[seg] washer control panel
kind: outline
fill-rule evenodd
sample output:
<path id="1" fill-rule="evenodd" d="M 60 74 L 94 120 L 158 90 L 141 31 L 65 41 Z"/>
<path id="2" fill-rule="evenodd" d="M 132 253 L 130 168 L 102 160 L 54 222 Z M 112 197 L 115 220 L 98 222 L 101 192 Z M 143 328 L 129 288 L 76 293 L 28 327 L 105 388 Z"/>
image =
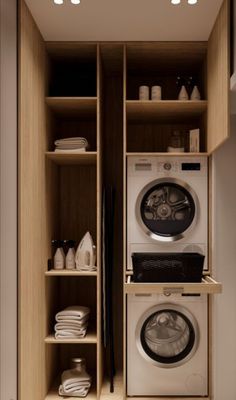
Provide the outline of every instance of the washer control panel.
<path id="1" fill-rule="evenodd" d="M 156 176 L 157 173 L 164 176 L 179 175 L 186 174 L 196 176 L 207 176 L 207 157 L 162 157 L 154 157 L 154 156 L 145 158 L 129 156 L 127 161 L 128 163 L 128 175 L 139 176 Z"/>

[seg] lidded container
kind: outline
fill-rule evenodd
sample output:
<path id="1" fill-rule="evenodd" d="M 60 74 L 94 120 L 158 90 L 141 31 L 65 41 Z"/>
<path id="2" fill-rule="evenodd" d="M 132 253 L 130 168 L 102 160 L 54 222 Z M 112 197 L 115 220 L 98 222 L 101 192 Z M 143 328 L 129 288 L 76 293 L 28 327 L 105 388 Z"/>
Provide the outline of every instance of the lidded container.
<path id="1" fill-rule="evenodd" d="M 170 140 L 170 143 L 168 147 L 168 152 L 184 152 L 184 138 L 181 132 L 177 130 L 174 130 L 172 133 Z"/>

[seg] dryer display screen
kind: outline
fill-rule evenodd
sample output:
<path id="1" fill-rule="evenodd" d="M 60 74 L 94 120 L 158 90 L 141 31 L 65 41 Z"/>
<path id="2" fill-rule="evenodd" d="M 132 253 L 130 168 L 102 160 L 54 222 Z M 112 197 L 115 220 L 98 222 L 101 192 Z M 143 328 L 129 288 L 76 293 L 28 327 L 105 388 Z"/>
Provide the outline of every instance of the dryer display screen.
<path id="1" fill-rule="evenodd" d="M 174 237 L 180 235 L 188 229 L 194 220 L 196 209 L 194 201 L 192 196 L 188 190 L 178 184 L 171 182 L 162 182 L 151 187 L 143 196 L 140 205 L 140 212 L 141 218 L 144 224 L 148 229 L 148 231 L 158 236 L 167 237 Z"/>
<path id="2" fill-rule="evenodd" d="M 200 171 L 201 169 L 201 164 L 199 163 L 182 163 L 182 170 L 185 171 Z"/>

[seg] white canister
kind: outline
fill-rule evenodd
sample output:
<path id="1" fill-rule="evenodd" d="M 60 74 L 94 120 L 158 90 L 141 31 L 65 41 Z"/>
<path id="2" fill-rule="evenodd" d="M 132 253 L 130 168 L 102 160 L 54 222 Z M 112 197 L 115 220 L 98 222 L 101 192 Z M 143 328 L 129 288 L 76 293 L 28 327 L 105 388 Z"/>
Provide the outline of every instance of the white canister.
<path id="1" fill-rule="evenodd" d="M 139 89 L 139 100 L 149 100 L 149 87 L 147 86 L 140 86 Z"/>
<path id="2" fill-rule="evenodd" d="M 157 101 L 162 99 L 162 90 L 161 86 L 152 86 L 151 91 L 151 99 L 155 101 L 155 100 Z"/>

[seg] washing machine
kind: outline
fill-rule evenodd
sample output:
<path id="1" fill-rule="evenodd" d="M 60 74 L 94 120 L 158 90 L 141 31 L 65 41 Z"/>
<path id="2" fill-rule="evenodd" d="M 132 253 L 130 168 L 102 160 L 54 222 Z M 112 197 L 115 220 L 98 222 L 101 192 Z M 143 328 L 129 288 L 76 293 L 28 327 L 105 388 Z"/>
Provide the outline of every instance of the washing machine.
<path id="1" fill-rule="evenodd" d="M 208 270 L 208 161 L 206 156 L 192 157 L 183 156 L 179 157 L 152 156 L 145 158 L 129 156 L 127 162 L 127 268 L 132 270 L 132 262 L 131 255 L 135 252 L 196 252 L 205 255 L 204 270 Z"/>
<path id="2" fill-rule="evenodd" d="M 208 311 L 206 294 L 196 295 L 190 295 L 172 294 L 168 296 L 163 294 L 140 295 L 128 294 L 127 300 L 127 396 L 208 396 Z"/>

